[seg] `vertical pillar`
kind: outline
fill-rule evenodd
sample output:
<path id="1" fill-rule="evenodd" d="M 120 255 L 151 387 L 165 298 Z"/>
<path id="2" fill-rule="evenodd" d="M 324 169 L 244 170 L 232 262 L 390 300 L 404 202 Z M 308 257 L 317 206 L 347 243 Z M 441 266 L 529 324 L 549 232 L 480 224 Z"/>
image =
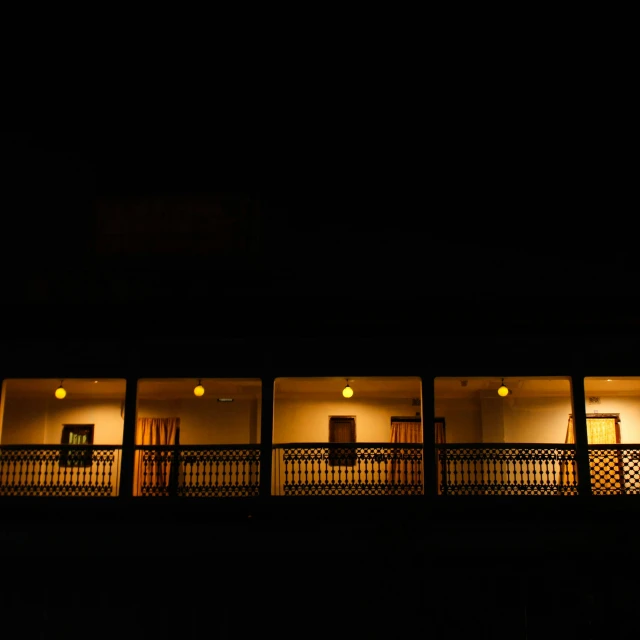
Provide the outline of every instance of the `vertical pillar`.
<path id="1" fill-rule="evenodd" d="M 438 495 L 437 486 L 438 488 L 437 466 L 434 429 L 435 407 L 434 378 L 432 374 L 421 376 L 422 398 L 422 414 L 423 444 L 424 478 L 424 492 L 426 498 Z"/>
<path id="2" fill-rule="evenodd" d="M 138 381 L 137 377 L 132 377 L 128 376 L 126 380 L 125 406 L 121 466 L 119 497 L 131 497 L 133 494 L 134 476 L 135 458 L 135 442 L 137 407 L 137 385 Z"/>
<path id="3" fill-rule="evenodd" d="M 177 497 L 180 460 L 180 427 L 176 428 L 175 439 L 171 459 L 171 464 L 169 478 L 169 497 Z"/>
<path id="4" fill-rule="evenodd" d="M 4 378 L 0 376 L 0 444 L 2 440 L 3 421 L 4 419 L 4 412 L 5 400 L 6 394 L 4 384 Z"/>
<path id="5" fill-rule="evenodd" d="M 262 376 L 261 430 L 260 445 L 260 497 L 267 499 L 271 496 L 272 476 L 273 436 L 274 398 L 274 378 L 270 371 L 268 374 Z"/>
<path id="6" fill-rule="evenodd" d="M 571 387 L 573 410 L 573 420 L 575 432 L 578 476 L 578 491 L 580 496 L 591 496 L 591 478 L 588 445 L 588 437 L 585 398 L 584 376 L 581 371 L 577 374 L 572 371 L 571 382 Z"/>

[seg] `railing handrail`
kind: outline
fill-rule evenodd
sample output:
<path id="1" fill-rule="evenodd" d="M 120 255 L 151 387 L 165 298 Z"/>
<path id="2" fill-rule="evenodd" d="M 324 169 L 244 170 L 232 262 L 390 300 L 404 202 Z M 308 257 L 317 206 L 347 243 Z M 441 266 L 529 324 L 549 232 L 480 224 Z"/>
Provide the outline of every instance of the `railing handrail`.
<path id="1" fill-rule="evenodd" d="M 576 449 L 576 444 L 554 443 L 436 443 L 436 449 L 462 449 L 466 448 L 481 449 L 511 449 L 520 448 L 553 449 L 572 450 Z M 621 443 L 616 444 L 589 444 L 588 449 L 620 450 L 624 449 L 635 450 L 640 450 L 640 443 L 633 444 Z"/>
<path id="2" fill-rule="evenodd" d="M 520 449 L 524 448 L 537 449 L 555 449 L 572 450 L 576 449 L 576 444 L 554 443 L 438 443 L 434 446 L 438 449 L 463 449 L 467 448 L 480 449 L 501 449 Z"/>
<path id="3" fill-rule="evenodd" d="M 211 444 L 191 445 L 182 443 L 178 445 L 173 444 L 167 445 L 134 445 L 135 450 L 168 450 L 166 451 L 179 449 L 181 451 L 186 449 L 193 450 L 200 450 L 204 451 L 213 449 L 218 450 L 236 450 L 240 448 L 251 450 L 260 450 L 260 444 Z"/>
<path id="4" fill-rule="evenodd" d="M 294 448 L 332 447 L 345 448 L 365 448 L 369 447 L 378 448 L 414 448 L 418 449 L 423 447 L 423 443 L 395 443 L 373 442 L 341 443 L 317 442 L 300 442 L 296 443 L 283 443 L 273 444 L 273 449 Z"/>
<path id="5" fill-rule="evenodd" d="M 589 444 L 587 449 L 601 449 L 616 450 L 627 449 L 631 450 L 635 449 L 640 450 L 640 444 L 633 444 L 619 443 L 617 444 Z"/>
<path id="6" fill-rule="evenodd" d="M 576 444 L 554 443 L 435 443 L 436 449 L 459 449 L 471 447 L 475 449 L 535 448 L 558 449 L 572 450 L 576 448 Z M 293 447 L 334 447 L 357 448 L 373 447 L 382 448 L 421 448 L 423 443 L 383 443 L 377 442 L 363 443 L 297 442 L 299 443 L 277 443 L 272 445 L 273 449 L 279 449 Z M 102 444 L 70 444 L 0 444 L 0 450 L 55 450 L 63 448 L 78 448 L 76 447 L 107 449 L 122 449 L 124 445 Z M 179 445 L 134 445 L 136 449 L 150 450 L 179 448 L 184 449 L 205 450 L 213 448 L 221 450 L 242 448 L 249 449 L 260 449 L 261 444 L 181 444 Z M 618 444 L 589 444 L 588 448 L 617 450 L 622 449 L 640 449 L 640 443 L 620 443 Z"/>
<path id="7" fill-rule="evenodd" d="M 123 449 L 122 445 L 98 444 L 70 444 L 42 444 L 38 445 L 34 444 L 20 444 L 0 445 L 0 450 L 49 450 L 72 449 L 80 448 L 87 449 L 118 450 Z"/>

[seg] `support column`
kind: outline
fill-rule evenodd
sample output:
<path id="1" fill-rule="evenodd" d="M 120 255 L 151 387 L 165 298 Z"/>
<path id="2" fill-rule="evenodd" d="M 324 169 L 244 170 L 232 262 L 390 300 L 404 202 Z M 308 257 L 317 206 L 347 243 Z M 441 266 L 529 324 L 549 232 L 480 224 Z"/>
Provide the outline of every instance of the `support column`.
<path id="1" fill-rule="evenodd" d="M 0 441 L 1 443 L 2 436 L 4 416 L 4 412 L 5 398 L 6 394 L 4 386 L 4 378 L 0 376 Z"/>
<path id="2" fill-rule="evenodd" d="M 261 426 L 260 449 L 261 454 L 260 459 L 260 498 L 267 499 L 271 496 L 272 476 L 273 438 L 274 396 L 274 378 L 270 372 L 268 374 L 261 377 L 262 383 Z"/>
<path id="3" fill-rule="evenodd" d="M 135 458 L 135 441 L 137 409 L 137 393 L 138 377 L 127 377 L 126 382 L 124 421 L 122 451 L 119 497 L 132 497 L 133 493 Z"/>
<path id="4" fill-rule="evenodd" d="M 580 496 L 588 496 L 592 495 L 591 486 L 591 477 L 588 446 L 588 434 L 585 401 L 585 396 L 584 377 L 581 371 L 579 374 L 572 374 L 571 379 L 571 387 L 573 410 L 573 420 L 575 432 L 578 479 L 578 491 Z"/>
<path id="5" fill-rule="evenodd" d="M 438 487 L 437 466 L 434 429 L 435 409 L 434 376 L 430 374 L 421 377 L 422 397 L 421 401 L 422 407 L 423 450 L 424 478 L 424 491 L 425 497 L 432 497 L 438 495 Z"/>

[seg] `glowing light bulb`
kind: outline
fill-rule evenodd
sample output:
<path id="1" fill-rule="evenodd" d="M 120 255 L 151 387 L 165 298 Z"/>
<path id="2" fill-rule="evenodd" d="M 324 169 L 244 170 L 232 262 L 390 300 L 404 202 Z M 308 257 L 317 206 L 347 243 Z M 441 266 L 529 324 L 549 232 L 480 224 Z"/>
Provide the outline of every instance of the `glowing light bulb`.
<path id="1" fill-rule="evenodd" d="M 59 399 L 62 399 L 66 397 L 67 393 L 65 389 L 61 386 L 55 390 L 55 397 Z"/>
<path id="2" fill-rule="evenodd" d="M 500 387 L 499 387 L 497 391 L 498 395 L 502 397 L 506 397 L 510 392 L 508 388 L 504 383 L 504 379 L 502 379 L 502 383 Z"/>
<path id="3" fill-rule="evenodd" d="M 348 382 L 342 393 L 345 398 L 351 398 L 353 395 L 353 389 L 349 386 Z"/>
<path id="4" fill-rule="evenodd" d="M 205 391 L 205 390 L 200 381 L 199 381 L 198 385 L 195 387 L 193 391 L 195 396 L 200 397 L 204 395 Z"/>

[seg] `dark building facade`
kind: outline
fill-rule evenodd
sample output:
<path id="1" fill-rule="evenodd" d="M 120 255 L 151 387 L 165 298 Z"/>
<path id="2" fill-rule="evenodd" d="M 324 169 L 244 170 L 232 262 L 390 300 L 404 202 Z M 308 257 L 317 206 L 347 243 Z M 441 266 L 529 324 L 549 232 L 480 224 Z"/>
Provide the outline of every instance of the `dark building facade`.
<path id="1" fill-rule="evenodd" d="M 400 177 L 376 184 L 374 173 L 339 188 L 291 172 L 292 188 L 268 187 L 254 179 L 234 180 L 197 159 L 183 164 L 148 151 L 129 159 L 109 148 L 99 162 L 83 148 L 65 150 L 32 142 L 14 150 L 22 182 L 11 191 L 13 209 L 20 212 L 19 234 L 4 237 L 5 288 L 0 362 L 3 387 L 1 539 L 6 559 L 1 602 L 7 625 L 22 625 L 36 638 L 68 628 L 68 606 L 74 602 L 74 631 L 107 621 L 114 634 L 126 624 L 135 634 L 237 637 L 273 628 L 292 637 L 318 625 L 331 635 L 425 632 L 436 637 L 537 638 L 622 637 L 631 628 L 637 557 L 635 531 L 640 435 L 635 432 L 638 339 L 633 299 L 621 294 L 621 281 L 611 283 L 611 294 L 594 300 L 600 265 L 549 247 L 527 247 L 485 222 L 456 236 L 457 222 L 416 187 L 403 191 Z M 180 411 L 179 439 L 140 441 L 141 421 Z M 593 441 L 590 419 L 612 418 L 614 441 Z M 354 419 L 354 437 L 332 440 L 330 418 Z M 388 438 L 394 422 L 421 427 L 418 440 Z M 53 216 L 38 232 L 28 220 L 44 206 Z M 207 413 L 198 413 L 192 388 L 204 385 Z M 512 392 L 503 400 L 495 392 L 502 381 Z M 350 401 L 340 394 L 346 383 L 355 391 Z M 61 401 L 52 395 L 59 385 L 69 392 Z"/>

